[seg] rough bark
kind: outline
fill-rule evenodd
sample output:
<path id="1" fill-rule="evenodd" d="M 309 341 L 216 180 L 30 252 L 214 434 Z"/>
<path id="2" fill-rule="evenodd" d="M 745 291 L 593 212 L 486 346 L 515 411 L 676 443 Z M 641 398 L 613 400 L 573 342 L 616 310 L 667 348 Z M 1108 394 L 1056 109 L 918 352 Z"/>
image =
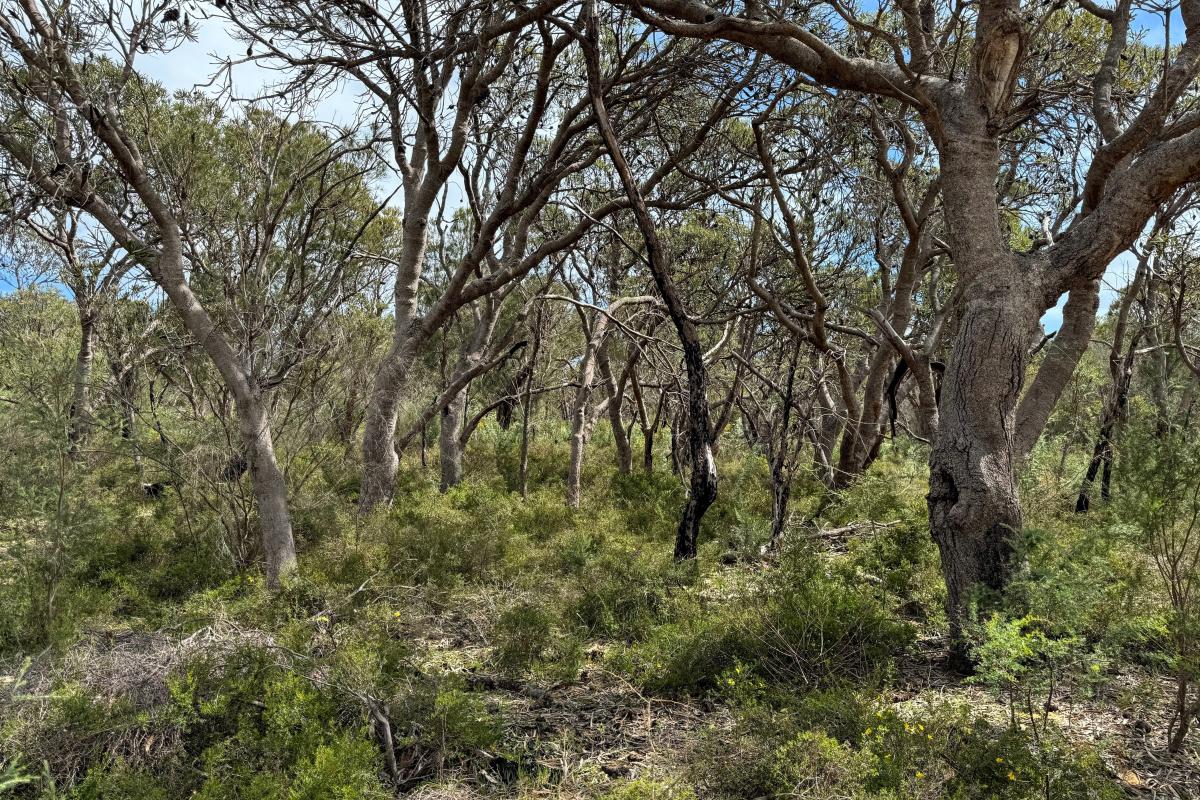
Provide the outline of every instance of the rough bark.
<path id="1" fill-rule="evenodd" d="M 461 482 L 463 475 L 463 448 L 461 439 L 466 412 L 467 398 L 467 391 L 463 389 L 457 393 L 442 410 L 439 437 L 440 492 L 444 493 Z"/>
<path id="2" fill-rule="evenodd" d="M 997 141 L 984 131 L 985 120 L 976 115 L 971 125 L 940 141 L 945 213 L 960 279 L 966 282 L 959 328 L 943 379 L 938 434 L 931 453 L 928 501 L 932 536 L 940 549 L 952 638 L 963 657 L 963 629 L 968 600 L 977 589 L 1001 591 L 1012 572 L 1015 537 L 1021 528 L 1022 517 L 1014 468 L 1014 438 L 1016 413 L 1030 345 L 1042 309 L 1037 284 L 1030 281 L 1026 265 L 1010 253 L 1001 229 L 994 185 L 998 169 Z"/>
<path id="3" fill-rule="evenodd" d="M 76 356 L 73 377 L 73 398 L 69 413 L 69 422 L 68 437 L 71 453 L 75 454 L 87 438 L 93 423 L 93 413 L 91 389 L 92 370 L 97 339 L 97 313 L 87 305 L 79 304 L 80 341 Z"/>

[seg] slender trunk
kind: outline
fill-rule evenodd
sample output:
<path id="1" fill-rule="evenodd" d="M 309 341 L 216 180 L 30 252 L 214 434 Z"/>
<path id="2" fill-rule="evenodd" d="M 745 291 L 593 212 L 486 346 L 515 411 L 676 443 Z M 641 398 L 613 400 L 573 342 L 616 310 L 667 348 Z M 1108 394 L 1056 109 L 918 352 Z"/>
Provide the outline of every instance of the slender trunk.
<path id="1" fill-rule="evenodd" d="M 522 425 L 519 464 L 519 490 L 523 498 L 527 496 L 528 484 L 528 463 L 530 435 L 530 422 L 534 380 L 536 375 L 537 363 L 541 347 L 544 304 L 539 304 L 533 327 L 532 335 L 533 339 L 528 364 L 528 376 L 524 384 L 521 404 L 522 412 Z"/>
<path id="2" fill-rule="evenodd" d="M 1100 430 L 1090 463 L 1082 483 L 1075 507 L 1077 513 L 1087 512 L 1091 506 L 1090 489 L 1098 474 L 1101 474 L 1101 500 L 1108 501 L 1111 495 L 1111 477 L 1114 454 L 1113 440 L 1117 426 L 1123 421 L 1127 410 L 1129 390 L 1133 372 L 1133 363 L 1136 345 L 1136 341 L 1131 344 L 1124 360 L 1124 366 L 1102 411 Z"/>
<path id="3" fill-rule="evenodd" d="M 708 380 L 699 335 L 678 294 L 653 222 L 639 187 L 625 158 L 605 106 L 600 76 L 598 36 L 594 5 L 587 15 L 586 54 L 589 92 L 601 136 L 630 203 L 647 251 L 647 261 L 657 288 L 675 328 L 682 347 L 688 378 L 688 441 L 691 466 L 690 491 L 677 531 L 674 555 L 677 560 L 695 558 L 698 535 L 703 516 L 717 497 L 718 477 L 711 446 L 711 427 L 707 396 Z"/>
<path id="4" fill-rule="evenodd" d="M 1042 365 L 1018 405 L 1015 441 L 1018 463 L 1023 462 L 1034 448 L 1063 392 L 1091 341 L 1099 302 L 1099 280 L 1071 290 L 1063 311 L 1063 324 L 1048 347 Z"/>
<path id="5" fill-rule="evenodd" d="M 632 450 L 622 417 L 622 409 L 624 402 L 625 380 L 617 381 L 612 372 L 610 362 L 606 351 L 602 349 L 599 355 L 598 366 L 609 397 L 607 411 L 613 434 L 617 469 L 622 474 L 627 475 L 632 472 Z"/>
<path id="6" fill-rule="evenodd" d="M 818 363 L 814 366 L 818 376 L 816 387 L 817 400 L 813 407 L 818 419 L 811 429 L 811 438 L 813 449 L 813 470 L 824 486 L 834 489 L 836 482 L 836 474 L 833 462 L 833 447 L 841 431 L 842 423 L 824 377 L 819 375 L 823 358 L 818 354 L 813 354 Z"/>
<path id="7" fill-rule="evenodd" d="M 365 414 L 362 449 L 363 459 L 363 477 L 359 503 L 359 513 L 369 513 L 378 506 L 390 506 L 395 490 L 395 478 L 399 463 L 394 441 L 400 404 L 413 359 L 421 343 L 417 332 L 419 283 L 427 242 L 428 215 L 435 198 L 433 190 L 406 185 L 401 264 L 397 270 L 394 291 L 395 315 L 392 340 L 375 376 Z"/>
<path id="8" fill-rule="evenodd" d="M 129 445 L 132 462 L 137 472 L 139 485 L 144 481 L 144 469 L 139 445 L 137 440 L 135 394 L 137 386 L 136 373 L 133 368 L 124 366 L 115 361 L 110 364 L 114 382 L 118 390 L 118 397 L 121 408 L 121 438 Z"/>
<path id="9" fill-rule="evenodd" d="M 1141 256 L 1133 281 L 1125 289 L 1119 305 L 1108 362 L 1111 385 L 1101 413 L 1099 437 L 1076 503 L 1076 513 L 1086 512 L 1090 505 L 1089 491 L 1099 469 L 1103 467 L 1101 493 L 1102 501 L 1110 498 L 1114 431 L 1125 416 L 1138 345 L 1142 332 L 1135 333 L 1126 345 L 1125 335 L 1133 302 L 1140 293 L 1149 268 L 1149 252 Z"/>
<path id="10" fill-rule="evenodd" d="M 1168 751 L 1172 753 L 1178 753 L 1182 748 L 1189 732 L 1192 719 L 1200 712 L 1200 696 L 1193 702 L 1189 702 L 1189 690 L 1191 682 L 1185 674 L 1177 675 L 1175 698 L 1175 707 L 1173 711 L 1175 725 L 1168 738 Z"/>
<path id="11" fill-rule="evenodd" d="M 791 487 L 791 471 L 788 467 L 789 438 L 794 391 L 795 377 L 800 346 L 797 342 L 790 362 L 782 405 L 780 428 L 778 440 L 774 445 L 771 469 L 773 496 L 771 538 L 773 544 L 778 542 L 782 536 L 785 526 Z"/>
<path id="12" fill-rule="evenodd" d="M 287 504 L 287 486 L 275 458 L 268 414 L 255 379 L 245 366 L 243 358 L 218 331 L 216 325 L 188 285 L 182 265 L 181 245 L 176 231 L 165 227 L 164 251 L 151 269 L 152 275 L 168 296 L 190 332 L 204 347 L 236 401 L 239 429 L 252 475 L 252 482 L 259 513 L 263 550 L 266 557 L 266 583 L 272 589 L 279 589 L 282 579 L 296 567 L 296 556 Z"/>
<path id="13" fill-rule="evenodd" d="M 566 504 L 574 509 L 579 509 L 581 500 L 581 477 L 583 465 L 584 451 L 591 429 L 590 401 L 598 364 L 605 344 L 609 319 L 606 314 L 597 313 L 588 336 L 584 355 L 579 372 L 579 384 L 570 413 L 570 449 L 566 487 Z"/>
<path id="14" fill-rule="evenodd" d="M 670 438 L 669 442 L 670 458 L 672 473 L 677 476 L 682 475 L 683 469 L 682 458 L 680 452 L 679 439 L 678 432 L 682 423 L 682 412 L 677 412 L 670 428 Z"/>
<path id="15" fill-rule="evenodd" d="M 75 361 L 73 399 L 69 413 L 68 439 L 70 444 L 70 453 L 75 454 L 86 439 L 91 429 L 93 412 L 91 396 L 91 377 L 97 333 L 96 327 L 97 319 L 96 313 L 84 304 L 79 306 L 80 323 L 80 342 Z"/>

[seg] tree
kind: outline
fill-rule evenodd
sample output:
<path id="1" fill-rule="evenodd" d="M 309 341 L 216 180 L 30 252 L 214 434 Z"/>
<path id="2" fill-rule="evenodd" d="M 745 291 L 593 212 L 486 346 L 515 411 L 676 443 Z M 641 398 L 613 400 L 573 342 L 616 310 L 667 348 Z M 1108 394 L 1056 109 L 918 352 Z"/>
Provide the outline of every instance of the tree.
<path id="1" fill-rule="evenodd" d="M 1016 480 L 1018 408 L 1037 319 L 1066 292 L 1076 299 L 1091 292 L 1107 264 L 1135 241 L 1145 223 L 1179 187 L 1200 177 L 1200 129 L 1180 101 L 1192 88 L 1200 63 L 1200 3 L 1182 2 L 1186 41 L 1165 58 L 1161 75 L 1138 75 L 1148 98 L 1136 110 L 1118 114 L 1116 77 L 1128 43 L 1133 4 L 1125 1 L 1108 10 L 1089 3 L 1078 14 L 1051 6 L 1023 13 L 1016 0 L 985 0 L 974 13 L 942 13 L 932 4 L 900 3 L 895 27 L 869 25 L 841 6 L 831 6 L 829 16 L 803 10 L 792 20 L 784 16 L 785 6 L 763 5 L 762 14 L 748 14 L 742 5 L 714 7 L 690 0 L 648 0 L 630 5 L 646 22 L 670 34 L 735 42 L 761 51 L 831 89 L 858 92 L 917 112 L 938 152 L 947 241 L 960 289 L 956 301 L 957 331 L 942 385 L 938 430 L 931 457 L 929 503 L 932 533 L 942 554 L 952 632 L 960 640 L 968 598 L 978 589 L 1002 589 L 1013 569 L 1014 537 L 1022 523 Z M 1094 153 L 1077 194 L 1061 193 L 1062 223 L 1035 248 L 1016 248 L 1004 225 L 1002 152 L 1013 135 L 1027 135 L 1068 117 L 1069 105 L 1053 88 L 1073 79 L 1091 86 Z M 1104 43 L 1100 63 L 1071 56 L 1069 20 L 1094 14 L 1108 24 L 1108 33 L 1090 38 Z M 1046 381 L 1061 390 L 1072 369 L 1060 369 Z M 962 60 L 953 57 L 958 50 L 970 50 Z"/>
<path id="2" fill-rule="evenodd" d="M 209 103 L 165 102 L 159 90 L 143 81 L 133 68 L 136 54 L 152 47 L 170 49 L 184 33 L 176 20 L 158 19 L 149 5 L 116 14 L 104 3 L 89 3 L 56 10 L 29 0 L 0 21 L 0 45 L 11 84 L 4 97 L 5 130 L 0 133 L 0 148 L 27 190 L 49 208 L 76 208 L 153 278 L 236 399 L 241 442 L 256 501 L 268 582 L 274 588 L 296 565 L 285 478 L 277 460 L 270 425 L 270 389 L 299 359 L 304 338 L 339 299 L 337 274 L 352 251 L 355 235 L 330 244 L 330 204 L 343 205 L 345 187 L 362 172 L 341 162 L 354 147 L 312 135 L 306 127 L 263 118 L 223 128 Z M 231 294 L 216 298 L 205 280 L 215 272 L 233 279 L 222 284 Z M 279 305 L 267 304 L 267 291 L 284 280 Z M 333 277 L 333 289 L 317 293 L 316 278 Z M 317 275 L 307 270 L 314 259 L 335 272 Z M 226 190 L 247 204 L 227 207 Z M 202 134 L 214 151 L 195 147 Z M 247 160 L 260 169 L 244 175 Z M 228 236 L 235 225 L 246 237 Z M 277 358 L 259 358 L 274 347 Z M 206 160 L 208 151 L 217 155 L 216 164 Z M 278 334 L 297 337 L 287 343 Z"/>

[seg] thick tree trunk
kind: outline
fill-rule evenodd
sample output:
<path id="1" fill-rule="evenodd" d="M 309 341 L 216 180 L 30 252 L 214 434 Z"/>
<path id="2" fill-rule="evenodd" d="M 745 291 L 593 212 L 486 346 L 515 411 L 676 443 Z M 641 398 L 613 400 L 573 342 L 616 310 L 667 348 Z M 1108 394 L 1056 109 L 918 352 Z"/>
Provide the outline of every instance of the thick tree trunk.
<path id="1" fill-rule="evenodd" d="M 959 326 L 942 385 L 938 435 L 931 453 L 928 503 L 932 535 L 939 548 L 947 591 L 947 610 L 955 659 L 965 659 L 964 625 L 968 603 L 977 590 L 1001 591 L 1012 572 L 1016 538 L 1023 522 L 1014 467 L 1016 414 L 1031 342 L 1044 304 L 1039 281 L 1031 279 L 1032 265 L 1009 252 L 1006 236 L 1001 230 L 994 188 L 999 162 L 996 139 L 983 131 L 984 121 L 975 117 L 969 126 L 951 131 L 951 137 L 939 142 L 943 180 L 943 204 L 959 280 L 965 283 Z"/>
<path id="2" fill-rule="evenodd" d="M 939 547 L 947 589 L 952 638 L 960 643 L 966 605 L 975 588 L 1003 590 L 1011 573 L 1015 538 L 1021 529 L 1022 517 L 1014 469 L 1013 437 L 1016 405 L 1024 373 L 1027 348 L 1037 319 L 1021 296 L 1020 275 L 1013 269 L 1005 282 L 998 275 L 989 288 L 968 302 L 943 385 L 939 433 L 931 456 L 928 500 L 932 535 Z"/>
<path id="3" fill-rule="evenodd" d="M 464 448 L 461 440 L 467 405 L 467 393 L 465 389 L 458 392 L 450 402 L 442 409 L 439 437 L 439 461 L 441 473 L 440 491 L 444 493 L 461 482 L 463 475 L 463 454 Z"/>
<path id="4" fill-rule="evenodd" d="M 267 411 L 260 397 L 238 402 L 239 428 L 246 454 L 257 507 L 266 567 L 266 583 L 271 590 L 279 589 L 283 577 L 294 570 L 297 562 L 288 507 L 286 480 L 276 460 Z"/>

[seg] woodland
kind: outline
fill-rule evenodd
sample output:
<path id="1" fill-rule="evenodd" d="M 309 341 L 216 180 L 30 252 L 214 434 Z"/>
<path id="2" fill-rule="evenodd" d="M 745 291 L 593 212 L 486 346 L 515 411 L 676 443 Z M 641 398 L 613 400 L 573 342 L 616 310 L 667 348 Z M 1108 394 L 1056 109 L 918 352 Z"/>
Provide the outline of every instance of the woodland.
<path id="1" fill-rule="evenodd" d="M 1200 0 L 0 0 L 0 797 L 87 800 L 353 800 L 358 798 L 615 800 L 1200 798 L 1200 66 Z"/>

